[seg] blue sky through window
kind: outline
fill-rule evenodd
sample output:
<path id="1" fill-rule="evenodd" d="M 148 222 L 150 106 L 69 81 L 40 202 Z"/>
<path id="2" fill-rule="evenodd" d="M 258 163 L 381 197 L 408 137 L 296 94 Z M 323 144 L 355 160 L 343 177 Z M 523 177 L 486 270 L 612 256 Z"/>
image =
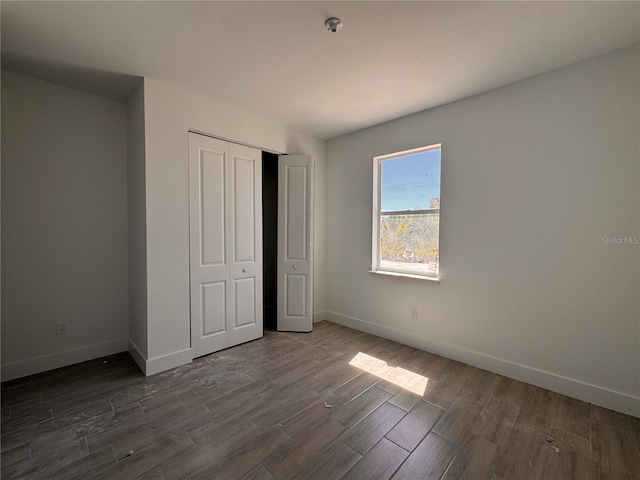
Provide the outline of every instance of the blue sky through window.
<path id="1" fill-rule="evenodd" d="M 381 166 L 381 211 L 429 209 L 433 198 L 440 198 L 440 172 L 441 148 L 431 150 L 383 160 Z"/>

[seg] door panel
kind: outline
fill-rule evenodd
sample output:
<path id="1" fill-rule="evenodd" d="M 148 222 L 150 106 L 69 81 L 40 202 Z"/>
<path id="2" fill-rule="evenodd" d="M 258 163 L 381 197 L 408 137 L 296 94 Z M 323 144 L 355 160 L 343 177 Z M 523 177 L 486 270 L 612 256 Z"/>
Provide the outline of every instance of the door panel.
<path id="1" fill-rule="evenodd" d="M 277 322 L 278 330 L 305 332 L 311 331 L 313 323 L 313 242 L 313 163 L 309 156 L 283 156 L 279 156 L 278 183 L 278 289 Z"/>
<path id="2" fill-rule="evenodd" d="M 245 278 L 235 280 L 235 307 L 236 313 L 235 324 L 235 328 L 251 326 L 256 324 L 256 304 L 255 299 L 256 295 L 255 280 L 254 278 Z"/>
<path id="3" fill-rule="evenodd" d="M 201 285 L 202 312 L 203 322 L 202 337 L 206 337 L 212 335 L 226 332 L 226 282 L 215 282 Z"/>
<path id="4" fill-rule="evenodd" d="M 255 262 L 255 257 L 256 234 L 255 227 L 256 202 L 255 187 L 256 182 L 255 175 L 256 158 L 246 158 L 236 154 L 232 156 L 233 168 L 233 181 L 234 199 L 233 208 L 234 214 L 233 218 L 234 258 L 234 262 Z"/>
<path id="5" fill-rule="evenodd" d="M 191 324 L 192 347 L 194 358 L 262 336 L 262 270 L 261 181 L 261 151 L 196 134 L 189 133 L 190 238 Z"/>
<path id="6" fill-rule="evenodd" d="M 231 231 L 233 236 L 230 272 L 230 278 L 234 284 L 232 295 L 228 299 L 229 304 L 233 305 L 232 320 L 232 341 L 234 345 L 262 337 L 263 333 L 262 241 L 262 155 L 259 150 L 248 147 L 229 143 L 229 157 L 231 162 L 233 199 L 231 207 Z"/>
<path id="7" fill-rule="evenodd" d="M 285 290 L 286 300 L 286 309 L 285 316 L 288 318 L 293 318 L 297 317 L 303 319 L 306 313 L 306 275 L 286 275 L 286 286 Z"/>
<path id="8" fill-rule="evenodd" d="M 309 167 L 292 165 L 287 167 L 284 172 L 286 187 L 285 193 L 286 197 L 285 228 L 286 233 L 285 240 L 285 260 L 300 260 L 304 261 L 308 260 L 307 255 L 307 224 L 308 192 L 307 190 Z"/>
<path id="9" fill-rule="evenodd" d="M 200 190 L 200 207 L 202 228 L 200 232 L 201 238 L 201 245 L 202 265 L 225 265 L 225 246 L 226 242 L 225 235 L 226 231 L 225 224 L 225 153 L 220 151 L 201 149 L 199 158 Z"/>

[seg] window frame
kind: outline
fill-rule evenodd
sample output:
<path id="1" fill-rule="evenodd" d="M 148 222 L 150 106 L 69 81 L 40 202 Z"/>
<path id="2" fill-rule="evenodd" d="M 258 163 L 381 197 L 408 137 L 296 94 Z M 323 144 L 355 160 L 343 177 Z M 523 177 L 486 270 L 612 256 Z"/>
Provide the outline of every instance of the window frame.
<path id="1" fill-rule="evenodd" d="M 373 157 L 373 191 L 372 214 L 372 260 L 370 273 L 413 278 L 441 282 L 440 267 L 440 262 L 438 261 L 438 272 L 423 272 L 410 269 L 381 267 L 380 262 L 380 235 L 381 217 L 384 215 L 408 215 L 431 214 L 437 213 L 439 217 L 438 232 L 438 247 L 440 239 L 440 208 L 434 209 L 423 209 L 396 211 L 381 211 L 381 197 L 382 193 L 381 176 L 381 170 L 383 161 L 418 153 L 439 149 L 441 154 L 440 163 L 440 169 L 442 164 L 442 143 L 437 143 L 426 146 Z M 442 174 L 440 174 L 440 184 Z"/>

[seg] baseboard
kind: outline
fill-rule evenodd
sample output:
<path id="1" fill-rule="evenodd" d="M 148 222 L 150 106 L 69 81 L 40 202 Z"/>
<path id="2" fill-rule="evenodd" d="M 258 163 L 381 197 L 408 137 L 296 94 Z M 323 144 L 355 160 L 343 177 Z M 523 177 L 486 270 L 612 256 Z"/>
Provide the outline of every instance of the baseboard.
<path id="1" fill-rule="evenodd" d="M 79 363 L 101 357 L 127 351 L 127 338 L 113 341 L 97 344 L 87 346 L 41 356 L 21 361 L 3 365 L 1 369 L 2 381 L 7 381 L 55 369 Z"/>
<path id="2" fill-rule="evenodd" d="M 327 312 L 324 310 L 322 311 L 314 312 L 313 315 L 313 323 L 317 323 L 319 322 L 327 319 L 326 314 L 327 316 Z"/>
<path id="3" fill-rule="evenodd" d="M 144 371 L 145 375 L 148 376 L 158 373 L 192 362 L 193 358 L 193 352 L 191 348 L 184 350 L 146 360 L 146 365 Z"/>
<path id="4" fill-rule="evenodd" d="M 130 338 L 128 344 L 129 348 L 128 349 L 129 353 L 145 376 L 149 376 L 176 367 L 189 363 L 193 360 L 193 354 L 191 349 L 187 349 L 177 352 L 147 360 L 145 356 L 134 342 Z"/>
<path id="5" fill-rule="evenodd" d="M 640 418 L 640 398 L 548 372 L 512 362 L 475 351 L 390 327 L 380 325 L 334 312 L 326 311 L 326 319 L 332 322 L 394 341 L 452 359 L 501 375 L 518 380 L 590 403 Z"/>
<path id="6" fill-rule="evenodd" d="M 147 375 L 146 370 L 147 372 L 147 361 L 144 354 L 140 350 L 136 344 L 130 339 L 128 341 L 128 351 L 131 356 L 137 365 L 145 376 Z"/>

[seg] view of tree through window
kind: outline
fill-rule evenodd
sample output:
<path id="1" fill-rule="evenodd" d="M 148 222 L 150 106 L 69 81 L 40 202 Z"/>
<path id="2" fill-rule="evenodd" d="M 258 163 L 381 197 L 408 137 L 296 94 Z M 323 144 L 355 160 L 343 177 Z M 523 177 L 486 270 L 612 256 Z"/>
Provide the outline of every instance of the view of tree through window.
<path id="1" fill-rule="evenodd" d="M 377 196 L 377 211 L 374 215 L 374 234 L 377 238 L 374 255 L 374 270 L 385 270 L 404 273 L 414 273 L 429 276 L 437 276 L 439 272 L 440 169 L 441 151 L 440 144 L 376 158 L 374 163 L 376 184 L 374 191 Z"/>
<path id="2" fill-rule="evenodd" d="M 439 225 L 439 214 L 427 214 L 425 215 L 415 215 L 381 216 L 380 237 L 380 260 L 381 266 L 393 266 L 397 263 L 410 264 L 416 264 L 417 269 L 438 273 L 439 241 L 438 237 Z"/>

